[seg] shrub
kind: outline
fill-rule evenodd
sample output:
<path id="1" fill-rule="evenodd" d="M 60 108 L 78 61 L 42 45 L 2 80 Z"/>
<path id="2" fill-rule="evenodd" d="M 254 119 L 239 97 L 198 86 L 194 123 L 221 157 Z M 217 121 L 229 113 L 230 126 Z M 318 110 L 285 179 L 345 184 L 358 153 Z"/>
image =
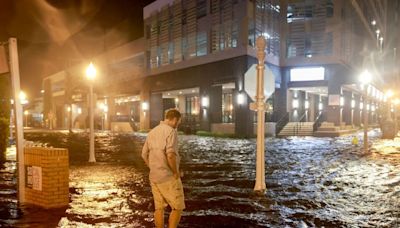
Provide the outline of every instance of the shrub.
<path id="1" fill-rule="evenodd" d="M 201 136 L 206 136 L 222 138 L 241 138 L 239 137 L 238 137 L 233 134 L 217 132 L 214 132 L 202 131 L 201 130 L 196 132 L 196 135 Z"/>
<path id="2" fill-rule="evenodd" d="M 8 143 L 9 133 L 9 123 L 10 125 L 9 119 L 2 117 L 0 117 L 0 153 L 4 153 L 6 151 Z"/>
<path id="3" fill-rule="evenodd" d="M 147 133 L 151 130 L 147 129 L 142 129 L 137 131 L 139 133 Z"/>

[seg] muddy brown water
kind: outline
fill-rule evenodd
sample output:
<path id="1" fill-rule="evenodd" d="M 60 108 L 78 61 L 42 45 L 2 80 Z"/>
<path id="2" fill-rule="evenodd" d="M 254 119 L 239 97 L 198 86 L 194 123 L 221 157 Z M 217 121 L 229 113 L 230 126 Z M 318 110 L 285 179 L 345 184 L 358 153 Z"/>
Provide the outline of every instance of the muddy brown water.
<path id="1" fill-rule="evenodd" d="M 267 190 L 264 195 L 258 195 L 253 192 L 255 173 L 255 139 L 231 139 L 191 136 L 180 136 L 179 148 L 182 159 L 182 166 L 185 175 L 183 179 L 187 207 L 181 221 L 181 227 L 400 227 L 400 143 L 386 146 L 387 141 L 379 139 L 379 132 L 373 130 L 370 135 L 374 145 L 373 153 L 366 155 L 362 154 L 362 148 L 351 145 L 351 136 L 332 138 L 296 137 L 284 139 L 267 138 L 266 143 L 266 180 Z M 0 170 L 0 226 L 7 226 L 80 227 L 152 227 L 153 222 L 152 217 L 153 204 L 151 192 L 147 178 L 148 171 L 140 157 L 141 147 L 145 138 L 145 134 L 122 134 L 100 133 L 96 135 L 96 164 L 88 164 L 88 145 L 87 134 L 41 133 L 29 133 L 24 137 L 37 143 L 44 143 L 48 146 L 69 148 L 70 154 L 70 203 L 67 209 L 46 211 L 35 208 L 18 207 L 16 201 L 15 157 L 11 151 L 2 163 Z M 391 147 L 390 153 L 383 153 L 387 147 Z"/>

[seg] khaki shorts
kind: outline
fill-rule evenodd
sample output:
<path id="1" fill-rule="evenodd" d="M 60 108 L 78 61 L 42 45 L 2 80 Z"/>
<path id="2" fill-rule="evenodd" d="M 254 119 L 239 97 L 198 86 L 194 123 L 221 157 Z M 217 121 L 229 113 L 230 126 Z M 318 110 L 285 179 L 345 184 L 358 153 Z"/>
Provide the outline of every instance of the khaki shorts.
<path id="1" fill-rule="evenodd" d="M 163 209 L 169 205 L 174 210 L 181 210 L 185 209 L 184 196 L 183 188 L 182 183 L 180 178 L 178 179 L 172 178 L 172 180 L 159 184 L 151 183 L 151 186 L 154 199 L 155 207 L 156 210 Z"/>

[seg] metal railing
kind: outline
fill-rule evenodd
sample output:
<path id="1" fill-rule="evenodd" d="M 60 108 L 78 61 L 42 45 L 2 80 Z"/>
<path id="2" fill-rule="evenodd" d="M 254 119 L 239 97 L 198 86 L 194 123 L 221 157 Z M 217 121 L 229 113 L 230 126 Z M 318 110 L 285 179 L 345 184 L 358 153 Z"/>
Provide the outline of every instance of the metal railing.
<path id="1" fill-rule="evenodd" d="M 304 112 L 303 114 L 298 120 L 296 124 L 293 129 L 293 135 L 298 135 L 299 130 L 302 128 L 304 121 L 307 115 L 307 112 Z"/>
<path id="2" fill-rule="evenodd" d="M 318 130 L 318 129 L 321 125 L 324 120 L 325 122 L 326 117 L 325 119 L 325 114 L 322 110 L 317 117 L 313 125 L 313 130 L 314 132 Z"/>
<path id="3" fill-rule="evenodd" d="M 286 125 L 289 121 L 289 112 L 288 112 L 276 122 L 276 125 L 275 132 L 277 136 L 280 132 Z"/>

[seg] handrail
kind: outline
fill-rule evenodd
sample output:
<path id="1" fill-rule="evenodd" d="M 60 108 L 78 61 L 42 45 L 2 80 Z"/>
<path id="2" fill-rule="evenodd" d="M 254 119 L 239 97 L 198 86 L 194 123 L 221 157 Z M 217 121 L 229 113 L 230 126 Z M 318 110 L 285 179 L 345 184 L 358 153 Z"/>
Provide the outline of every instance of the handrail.
<path id="1" fill-rule="evenodd" d="M 317 117 L 313 125 L 313 130 L 314 132 L 318 130 L 318 129 L 321 125 L 324 120 L 324 113 L 322 110 Z"/>
<path id="2" fill-rule="evenodd" d="M 294 136 L 298 135 L 299 130 L 302 128 L 304 121 L 305 118 L 307 114 L 307 112 L 304 112 L 302 116 L 298 119 L 299 120 L 295 122 L 297 122 L 293 129 L 293 135 L 296 135 Z"/>
<path id="3" fill-rule="evenodd" d="M 296 122 L 305 122 L 302 120 L 304 120 L 307 114 L 307 112 L 302 113 L 304 114 L 298 119 L 300 120 Z"/>
<path id="4" fill-rule="evenodd" d="M 288 112 L 276 122 L 276 125 L 275 132 L 277 136 L 279 133 L 289 121 L 289 112 Z"/>

